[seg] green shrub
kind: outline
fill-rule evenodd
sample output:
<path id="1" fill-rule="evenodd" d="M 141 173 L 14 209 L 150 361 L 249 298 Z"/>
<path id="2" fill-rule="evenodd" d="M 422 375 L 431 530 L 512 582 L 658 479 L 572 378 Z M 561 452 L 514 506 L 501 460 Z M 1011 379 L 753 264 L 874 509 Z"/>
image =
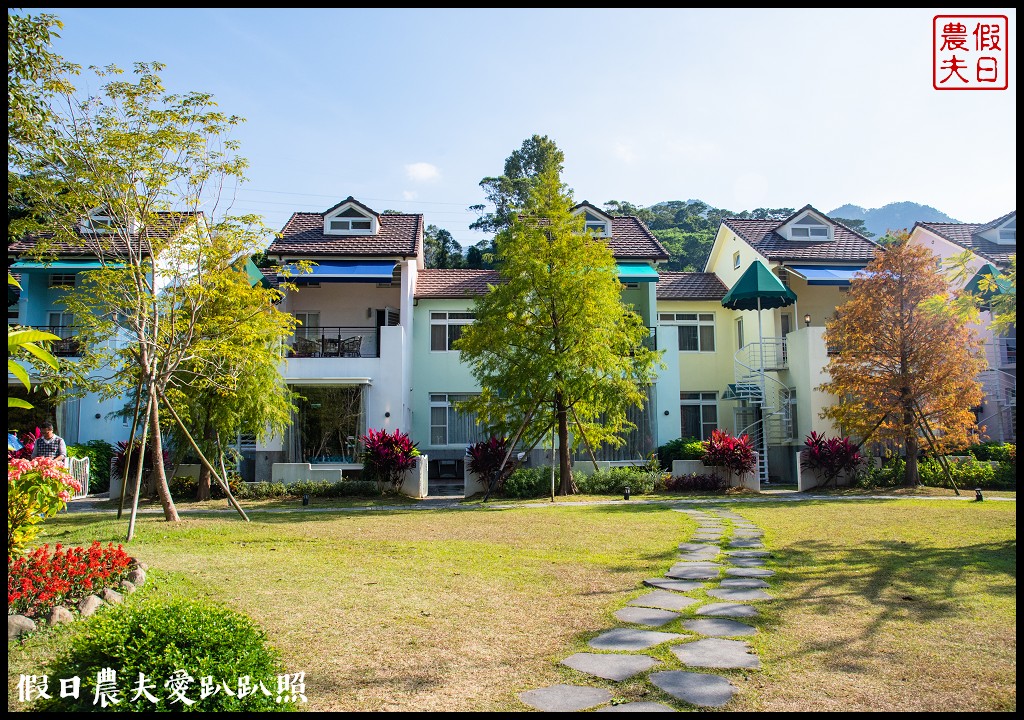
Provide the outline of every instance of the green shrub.
<path id="1" fill-rule="evenodd" d="M 168 603 L 127 603 L 109 608 L 85 621 L 89 623 L 88 631 L 72 640 L 66 652 L 54 661 L 51 674 L 58 678 L 80 677 L 81 681 L 80 697 L 61 697 L 55 691 L 50 699 L 40 700 L 33 709 L 41 711 L 130 711 L 147 712 L 177 710 L 216 712 L 232 711 L 263 712 L 295 709 L 296 703 L 288 696 L 278 703 L 278 677 L 286 674 L 278 652 L 268 645 L 264 631 L 251 619 L 229 608 L 205 601 L 178 600 Z M 119 703 L 102 708 L 94 703 L 99 673 L 107 668 L 116 672 Z M 184 693 L 195 704 L 184 707 L 164 684 L 185 672 L 194 679 Z M 259 690 L 242 698 L 238 697 L 239 679 L 247 676 L 258 689 L 261 682 L 270 696 Z M 200 699 L 202 678 L 210 678 L 220 691 Z M 140 672 L 156 702 L 133 690 L 139 685 Z M 235 696 L 225 691 L 225 686 L 233 691 Z"/>
<path id="2" fill-rule="evenodd" d="M 583 494 L 604 495 L 622 495 L 626 487 L 630 488 L 631 494 L 649 494 L 654 492 L 657 483 L 661 477 L 661 472 L 652 472 L 643 467 L 638 468 L 628 467 L 615 467 L 608 470 L 597 471 L 589 475 L 575 474 L 574 478 L 579 492 Z"/>
<path id="3" fill-rule="evenodd" d="M 89 457 L 90 472 L 88 492 L 92 494 L 107 492 L 109 487 L 111 460 L 116 449 L 112 444 L 102 440 L 91 440 L 84 444 L 68 445 L 68 456 L 78 458 Z"/>
<path id="4" fill-rule="evenodd" d="M 287 487 L 282 483 L 259 482 L 257 483 L 243 483 L 237 496 L 240 499 L 265 499 L 283 497 L 289 494 Z"/>
<path id="5" fill-rule="evenodd" d="M 1010 463 L 1000 463 L 998 467 L 993 467 L 988 461 L 971 460 L 950 462 L 950 474 L 958 489 L 1015 489 L 1015 474 L 1002 468 Z M 919 463 L 922 485 L 937 487 L 951 487 L 945 472 L 937 460 L 929 459 Z"/>
<path id="6" fill-rule="evenodd" d="M 966 452 L 978 460 L 998 461 L 1003 462 L 1011 460 L 1011 452 L 1015 457 L 1015 443 L 986 442 L 967 447 Z"/>
<path id="7" fill-rule="evenodd" d="M 659 447 L 657 453 L 659 462 L 662 470 L 671 471 L 673 460 L 699 460 L 703 457 L 704 449 L 702 441 L 695 437 L 675 439 Z"/>
<path id="8" fill-rule="evenodd" d="M 379 483 L 366 480 L 343 480 L 333 483 L 325 481 L 299 481 L 286 486 L 287 494 L 300 497 L 304 495 L 323 498 L 352 497 L 379 497 L 382 493 Z"/>
<path id="9" fill-rule="evenodd" d="M 881 467 L 871 466 L 860 470 L 857 475 L 856 486 L 864 488 L 882 488 L 903 486 L 905 479 L 905 462 L 902 458 L 894 457 L 885 461 Z"/>
<path id="10" fill-rule="evenodd" d="M 513 498 L 530 498 L 543 497 L 549 495 L 551 491 L 551 467 L 535 467 L 533 468 L 520 468 L 516 470 L 505 480 L 502 494 L 506 497 Z"/>

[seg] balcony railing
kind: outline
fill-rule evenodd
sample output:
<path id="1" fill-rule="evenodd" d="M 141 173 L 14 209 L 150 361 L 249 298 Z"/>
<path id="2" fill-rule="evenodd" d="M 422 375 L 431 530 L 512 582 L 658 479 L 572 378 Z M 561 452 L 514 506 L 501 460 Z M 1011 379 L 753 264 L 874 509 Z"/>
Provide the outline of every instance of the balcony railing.
<path id="1" fill-rule="evenodd" d="M 997 337 L 991 342 L 985 344 L 985 349 L 990 367 L 995 368 L 1002 368 L 1015 367 L 1016 363 L 1016 338 Z"/>
<path id="2" fill-rule="evenodd" d="M 51 341 L 49 349 L 52 354 L 58 357 L 75 357 L 80 355 L 80 344 L 74 336 L 76 328 L 72 326 L 32 326 L 34 329 L 51 333 L 58 336 L 60 340 Z"/>
<path id="3" fill-rule="evenodd" d="M 297 328 L 290 342 L 290 357 L 304 358 L 317 357 L 337 357 L 368 358 L 379 357 L 379 344 L 378 327 L 333 327 Z"/>

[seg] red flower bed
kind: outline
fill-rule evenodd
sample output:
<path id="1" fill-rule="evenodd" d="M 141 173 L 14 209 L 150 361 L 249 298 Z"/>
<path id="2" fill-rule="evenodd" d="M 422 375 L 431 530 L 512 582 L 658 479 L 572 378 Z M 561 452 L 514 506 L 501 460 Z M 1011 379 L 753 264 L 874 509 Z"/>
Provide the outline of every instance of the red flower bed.
<path id="1" fill-rule="evenodd" d="M 68 605 L 107 586 L 115 586 L 130 573 L 133 560 L 123 549 L 121 545 L 115 546 L 111 543 L 104 547 L 97 541 L 89 547 L 63 547 L 58 543 L 51 553 L 48 545 L 44 545 L 31 553 L 16 559 L 9 557 L 8 594 L 8 614 L 23 614 L 29 617 L 42 617 L 57 605 Z"/>

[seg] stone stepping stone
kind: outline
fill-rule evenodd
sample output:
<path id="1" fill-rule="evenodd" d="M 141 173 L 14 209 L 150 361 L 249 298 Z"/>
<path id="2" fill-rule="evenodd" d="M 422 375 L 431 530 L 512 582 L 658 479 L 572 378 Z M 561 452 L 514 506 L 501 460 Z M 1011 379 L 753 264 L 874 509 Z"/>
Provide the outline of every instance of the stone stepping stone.
<path id="1" fill-rule="evenodd" d="M 733 565 L 739 567 L 760 567 L 766 565 L 766 560 L 763 558 L 733 557 L 728 560 Z"/>
<path id="2" fill-rule="evenodd" d="M 646 655 L 627 655 L 609 654 L 577 653 L 565 659 L 560 663 L 576 670 L 610 680 L 621 681 L 661 664 L 658 660 Z"/>
<path id="3" fill-rule="evenodd" d="M 722 551 L 717 545 L 704 543 L 680 543 L 677 548 L 683 552 L 715 551 L 716 554 Z"/>
<path id="4" fill-rule="evenodd" d="M 770 586 L 766 581 L 755 578 L 725 578 L 719 584 L 721 588 L 767 588 Z"/>
<path id="5" fill-rule="evenodd" d="M 520 693 L 518 697 L 522 702 L 538 710 L 552 712 L 568 712 L 584 710 L 610 701 L 613 697 L 610 691 L 592 687 L 565 685 L 556 685 Z"/>
<path id="6" fill-rule="evenodd" d="M 679 617 L 678 613 L 660 609 L 645 607 L 627 607 L 617 611 L 613 614 L 617 619 L 623 622 L 652 626 L 661 626 Z"/>
<path id="7" fill-rule="evenodd" d="M 737 690 L 726 678 L 717 675 L 679 671 L 663 671 L 650 674 L 649 680 L 656 686 L 670 695 L 691 704 L 704 707 L 720 707 L 730 701 Z"/>
<path id="8" fill-rule="evenodd" d="M 696 619 L 683 622 L 685 628 L 698 634 L 719 637 L 733 637 L 753 635 L 757 633 L 757 628 L 737 621 L 726 619 Z"/>
<path id="9" fill-rule="evenodd" d="M 691 563 L 689 564 L 681 563 L 672 566 L 665 576 L 672 579 L 693 580 L 715 580 L 719 578 L 720 570 L 723 566 L 711 564 L 705 564 Z"/>
<path id="10" fill-rule="evenodd" d="M 681 592 L 686 592 L 699 589 L 703 587 L 706 583 L 689 580 L 666 579 L 658 578 L 653 578 L 642 581 L 645 586 L 667 590 Z"/>
<path id="11" fill-rule="evenodd" d="M 698 602 L 698 600 L 669 591 L 658 589 L 636 598 L 626 603 L 631 606 L 641 606 L 647 608 L 658 608 L 663 610 L 678 611 Z"/>
<path id="12" fill-rule="evenodd" d="M 692 534 L 692 539 L 697 540 L 701 540 L 718 541 L 723 535 L 725 531 L 699 531 Z"/>
<path id="13" fill-rule="evenodd" d="M 770 552 L 766 550 L 725 550 L 726 554 L 733 557 L 757 558 L 770 557 Z"/>
<path id="14" fill-rule="evenodd" d="M 684 637 L 682 634 L 657 631 L 622 628 L 616 628 L 605 632 L 589 641 L 589 646 L 595 649 L 613 651 L 625 651 L 644 650 L 659 644 Z"/>
<path id="15" fill-rule="evenodd" d="M 713 560 L 718 556 L 719 552 L 705 551 L 699 551 L 701 552 L 681 553 L 678 557 L 679 560 L 687 562 L 708 562 Z"/>
<path id="16" fill-rule="evenodd" d="M 757 615 L 758 611 L 754 606 L 743 604 L 725 602 L 727 603 L 711 603 L 703 606 L 695 612 L 699 615 L 704 615 L 730 617 L 753 617 Z"/>
<path id="17" fill-rule="evenodd" d="M 707 591 L 709 596 L 728 601 L 744 602 L 766 600 L 772 599 L 772 596 L 760 589 L 750 588 L 718 588 Z"/>
<path id="18" fill-rule="evenodd" d="M 733 548 L 742 548 L 763 549 L 764 546 L 760 539 L 754 538 L 739 538 L 732 540 L 728 545 Z"/>
<path id="19" fill-rule="evenodd" d="M 740 567 L 738 568 L 728 568 L 726 571 L 726 575 L 736 577 L 767 577 L 774 576 L 776 573 L 772 570 L 764 568 L 750 567 Z"/>
<path id="20" fill-rule="evenodd" d="M 672 651 L 684 664 L 695 667 L 718 668 L 722 669 L 741 668 L 755 669 L 760 668 L 760 661 L 758 657 L 750 652 L 749 643 L 743 641 L 709 638 L 688 643 L 671 648 Z"/>
<path id="21" fill-rule="evenodd" d="M 674 708 L 655 702 L 631 702 L 618 705 L 613 705 L 601 708 L 594 712 L 677 712 Z"/>
<path id="22" fill-rule="evenodd" d="M 764 532 L 759 530 L 736 530 L 733 534 L 733 538 L 761 538 L 764 536 Z"/>

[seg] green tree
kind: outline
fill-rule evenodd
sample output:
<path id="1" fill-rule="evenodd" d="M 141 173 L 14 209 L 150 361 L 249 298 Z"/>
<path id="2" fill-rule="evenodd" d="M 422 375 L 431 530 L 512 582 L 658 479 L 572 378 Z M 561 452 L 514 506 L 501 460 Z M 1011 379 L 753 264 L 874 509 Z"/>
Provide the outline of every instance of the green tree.
<path id="1" fill-rule="evenodd" d="M 936 258 L 927 248 L 911 245 L 905 232 L 890 239 L 852 284 L 847 302 L 837 308 L 834 318 L 826 323 L 825 342 L 839 351 L 830 356 L 827 368 L 830 379 L 817 388 L 836 397 L 837 402 L 822 411 L 822 416 L 835 422 L 844 431 L 863 439 L 877 439 L 903 449 L 907 459 L 905 480 L 908 486 L 919 485 L 918 456 L 923 436 L 933 435 L 938 452 L 972 443 L 978 430 L 972 409 L 981 403 L 982 391 L 976 375 L 986 368 L 978 340 L 962 315 L 928 301 L 947 291 L 946 279 L 937 267 Z"/>
<path id="2" fill-rule="evenodd" d="M 424 260 L 426 268 L 434 268 L 447 269 L 464 267 L 465 263 L 461 248 L 449 231 L 432 224 L 428 225 L 424 234 Z"/>
<path id="3" fill-rule="evenodd" d="M 481 393 L 461 406 L 476 413 L 489 432 L 531 448 L 557 426 L 560 458 L 560 495 L 574 492 L 569 453 L 584 440 L 594 448 L 602 443 L 617 447 L 623 443 L 620 434 L 634 427 L 626 417 L 627 409 L 645 404 L 659 356 L 644 344 L 648 332 L 641 318 L 622 303 L 615 261 L 606 243 L 585 232 L 582 216 L 572 214 L 573 198 L 563 187 L 557 166 L 549 165 L 540 172 L 522 208 L 510 216 L 510 223 L 496 238 L 500 282 L 475 301 L 475 323 L 466 327 L 456 345 L 481 387 Z"/>
<path id="4" fill-rule="evenodd" d="M 193 92 L 182 95 L 167 93 L 158 74 L 162 64 L 136 63 L 133 81 L 120 80 L 120 68 L 92 69 L 103 84 L 101 95 L 80 98 L 66 88 L 55 92 L 50 108 L 52 122 L 45 142 L 25 142 L 19 149 L 19 161 L 31 181 L 23 185 L 34 207 L 43 208 L 48 221 L 46 236 L 37 236 L 33 255 L 43 257 L 54 247 L 73 247 L 97 257 L 104 267 L 85 273 L 81 287 L 67 293 L 63 305 L 75 314 L 83 356 L 74 373 L 74 386 L 112 398 L 140 392 L 152 456 L 153 481 L 168 521 L 179 519 L 168 489 L 163 459 L 161 408 L 179 418 L 171 402 L 179 373 L 191 373 L 227 395 L 237 391 L 230 373 L 242 366 L 235 362 L 239 353 L 248 353 L 248 360 L 277 368 L 293 320 L 273 307 L 276 291 L 251 286 L 235 262 L 266 247 L 269 231 L 256 216 L 228 216 L 217 204 L 219 187 L 243 181 L 246 161 L 236 154 L 238 147 L 229 132 L 241 119 L 218 111 L 210 94 Z M 267 384 L 264 392 L 280 393 L 282 384 Z M 226 481 L 217 472 L 213 476 L 226 488 Z"/>
<path id="5" fill-rule="evenodd" d="M 563 168 L 564 154 L 550 138 L 535 134 L 523 142 L 519 150 L 514 151 L 505 161 L 503 175 L 496 177 L 484 177 L 479 184 L 494 211 L 487 211 L 487 204 L 472 205 L 469 209 L 480 216 L 470 225 L 470 229 L 498 233 L 509 226 L 514 215 L 527 205 L 534 187 L 542 173 L 553 170 L 560 175 Z M 493 268 L 496 257 L 496 248 L 493 240 L 476 243 L 480 250 L 480 267 Z"/>
<path id="6" fill-rule="evenodd" d="M 8 332 L 9 349 L 8 356 L 8 366 L 9 374 L 15 377 L 27 390 L 31 390 L 31 381 L 26 365 L 41 363 L 56 371 L 59 367 L 58 361 L 46 347 L 47 343 L 61 339 L 52 333 L 9 325 Z M 12 397 L 9 392 L 8 408 L 32 409 L 32 404 L 20 398 Z M 8 277 L 9 287 L 21 288 L 19 284 L 9 272 Z"/>

